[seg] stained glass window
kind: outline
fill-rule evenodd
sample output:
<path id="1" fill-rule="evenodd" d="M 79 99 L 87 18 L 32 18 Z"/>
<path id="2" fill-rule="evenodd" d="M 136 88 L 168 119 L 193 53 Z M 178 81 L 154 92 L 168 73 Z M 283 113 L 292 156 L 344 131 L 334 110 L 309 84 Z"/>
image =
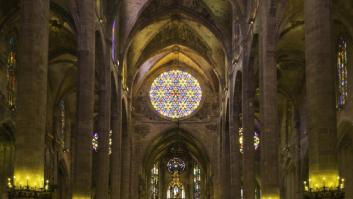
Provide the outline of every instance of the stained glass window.
<path id="1" fill-rule="evenodd" d="M 96 153 L 97 151 L 99 146 L 98 143 L 99 136 L 97 132 L 93 132 L 92 135 L 92 148 Z M 112 152 L 111 146 L 112 144 L 112 130 L 110 130 L 109 135 L 109 156 Z"/>
<path id="2" fill-rule="evenodd" d="M 201 171 L 200 167 L 196 164 L 195 163 L 193 170 L 193 199 L 200 199 L 201 197 Z"/>
<path id="3" fill-rule="evenodd" d="M 159 197 L 159 165 L 160 164 L 156 163 L 153 166 L 152 170 L 151 168 L 151 176 L 150 180 L 151 184 L 151 199 L 158 199 Z"/>
<path id="4" fill-rule="evenodd" d="M 240 147 L 240 151 L 242 154 L 244 150 L 243 141 L 243 128 L 240 128 L 239 131 L 239 141 Z M 255 131 L 254 134 L 254 144 L 255 150 L 258 149 L 260 142 L 259 133 Z"/>
<path id="5" fill-rule="evenodd" d="M 188 116 L 196 110 L 200 104 L 202 97 L 202 91 L 199 83 L 197 79 L 190 74 L 186 72 L 178 70 L 170 70 L 172 71 L 165 72 L 159 75 L 153 82 L 150 91 L 150 99 L 153 106 L 160 114 L 164 116 L 169 118 L 176 119 Z"/>
<path id="6" fill-rule="evenodd" d="M 185 191 L 184 186 L 181 180 L 181 175 L 184 171 L 186 167 L 185 163 L 182 159 L 175 157 L 168 161 L 167 166 L 168 172 L 172 175 L 172 179 L 170 183 L 169 184 L 167 192 L 167 198 L 170 199 L 184 199 L 185 197 Z"/>
<path id="7" fill-rule="evenodd" d="M 59 107 L 59 140 L 60 138 L 61 142 L 64 142 L 65 134 L 65 118 L 66 120 L 65 115 L 65 102 L 62 100 L 60 100 L 58 105 Z"/>
<path id="8" fill-rule="evenodd" d="M 16 59 L 16 40 L 13 36 L 9 41 L 9 49 L 7 61 L 7 82 L 8 80 L 7 89 L 7 99 L 10 110 L 14 111 L 16 107 L 15 101 L 16 101 L 15 95 L 16 83 L 16 76 L 15 76 L 17 60 Z"/>
<path id="9" fill-rule="evenodd" d="M 114 20 L 112 27 L 112 47 L 111 49 L 112 59 L 114 63 L 116 60 L 116 20 Z"/>
<path id="10" fill-rule="evenodd" d="M 348 79 L 347 81 L 348 73 L 347 68 L 348 64 L 347 45 L 347 41 L 342 37 L 338 40 L 337 59 L 337 80 L 338 86 L 337 91 L 338 89 L 337 98 L 337 105 L 338 109 L 342 109 L 345 104 L 347 100 L 348 92 Z"/>

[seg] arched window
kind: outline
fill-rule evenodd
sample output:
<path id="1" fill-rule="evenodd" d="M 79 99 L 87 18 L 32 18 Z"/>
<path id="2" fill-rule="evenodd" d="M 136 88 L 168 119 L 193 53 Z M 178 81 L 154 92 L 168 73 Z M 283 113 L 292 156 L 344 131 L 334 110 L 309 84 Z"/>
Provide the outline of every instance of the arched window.
<path id="1" fill-rule="evenodd" d="M 176 157 L 171 159 L 170 159 L 167 164 L 167 168 L 169 173 L 172 175 L 172 179 L 169 184 L 167 191 L 167 199 L 185 199 L 186 194 L 185 193 L 185 189 L 183 183 L 181 179 L 181 175 L 184 171 L 186 167 L 186 165 L 184 161 L 181 159 Z"/>
<path id="2" fill-rule="evenodd" d="M 199 164 L 194 164 L 193 173 L 193 199 L 200 199 L 201 197 L 201 170 L 199 166 L 197 165 Z"/>
<path id="3" fill-rule="evenodd" d="M 179 186 L 175 186 L 171 185 L 168 187 L 167 194 L 167 199 L 185 199 L 185 190 L 183 185 Z"/>
<path id="4" fill-rule="evenodd" d="M 348 93 L 348 69 L 347 71 L 348 63 L 347 46 L 347 42 L 344 37 L 340 37 L 338 41 L 337 52 L 337 84 L 338 82 L 337 91 L 337 107 L 339 110 L 343 109 L 344 105 L 346 104 Z"/>
<path id="5" fill-rule="evenodd" d="M 154 199 L 158 199 L 159 197 L 159 164 L 157 163 L 156 162 L 153 166 L 153 168 L 151 170 L 150 183 L 151 181 L 150 189 L 150 193 L 151 197 L 149 198 Z"/>
<path id="6" fill-rule="evenodd" d="M 10 110 L 14 111 L 16 108 L 16 103 L 15 105 L 16 98 L 15 94 L 16 84 L 16 74 L 15 76 L 16 70 L 17 61 L 16 56 L 16 50 L 17 42 L 15 37 L 11 37 L 9 40 L 9 50 L 7 60 L 7 100 L 9 107 Z"/>

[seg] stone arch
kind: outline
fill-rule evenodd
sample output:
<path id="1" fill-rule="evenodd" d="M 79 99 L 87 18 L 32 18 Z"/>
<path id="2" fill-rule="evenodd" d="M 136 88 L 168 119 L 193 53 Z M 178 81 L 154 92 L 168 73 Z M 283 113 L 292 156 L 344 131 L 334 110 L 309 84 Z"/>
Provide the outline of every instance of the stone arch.
<path id="1" fill-rule="evenodd" d="M 212 181 L 213 173 L 214 168 L 211 167 L 209 156 L 204 145 L 195 137 L 187 130 L 180 128 L 170 128 L 157 135 L 155 139 L 152 140 L 146 149 L 143 155 L 143 160 L 141 166 L 141 177 L 144 181 L 144 189 L 142 192 L 146 194 L 140 194 L 140 196 L 146 195 L 146 199 L 149 192 L 149 172 L 153 165 L 157 161 L 161 161 L 166 155 L 171 147 L 175 145 L 180 145 L 185 146 L 186 149 L 191 158 L 198 163 L 201 168 L 203 175 L 202 179 L 204 180 L 203 184 L 202 193 L 202 199 L 212 194 L 213 190 L 213 185 Z M 161 189 L 163 192 L 164 190 L 162 187 Z"/>

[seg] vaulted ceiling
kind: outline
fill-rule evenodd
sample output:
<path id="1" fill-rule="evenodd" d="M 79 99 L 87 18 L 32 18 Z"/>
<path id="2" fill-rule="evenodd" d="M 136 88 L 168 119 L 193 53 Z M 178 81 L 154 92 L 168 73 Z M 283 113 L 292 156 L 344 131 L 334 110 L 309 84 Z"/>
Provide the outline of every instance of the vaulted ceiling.
<path id="1" fill-rule="evenodd" d="M 225 80 L 227 68 L 229 63 L 232 35 L 232 20 L 233 12 L 232 5 L 226 0 L 215 1 L 207 0 L 186 0 L 182 1 L 168 0 L 138 0 L 134 1 L 126 1 L 122 2 L 121 28 L 120 28 L 123 45 L 124 61 L 124 65 L 127 69 L 127 84 L 136 92 L 145 79 L 160 67 L 177 63 L 183 64 L 198 73 L 207 80 L 214 91 L 219 91 L 219 89 L 225 86 Z"/>

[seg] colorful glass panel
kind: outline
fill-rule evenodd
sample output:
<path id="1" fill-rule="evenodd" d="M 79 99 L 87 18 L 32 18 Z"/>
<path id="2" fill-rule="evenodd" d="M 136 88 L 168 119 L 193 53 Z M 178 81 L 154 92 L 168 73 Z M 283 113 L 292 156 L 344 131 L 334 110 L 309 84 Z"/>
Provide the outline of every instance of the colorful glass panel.
<path id="1" fill-rule="evenodd" d="M 150 99 L 153 106 L 160 114 L 164 116 L 169 118 L 176 119 L 188 116 L 196 110 L 200 104 L 202 97 L 202 91 L 199 83 L 197 79 L 190 74 L 186 72 L 178 70 L 170 70 L 172 71 L 165 72 L 159 75 L 153 82 L 150 91 Z"/>
<path id="2" fill-rule="evenodd" d="M 347 68 L 348 64 L 347 45 L 347 41 L 343 38 L 341 37 L 338 42 L 337 59 L 337 76 L 338 82 L 337 105 L 338 109 L 342 109 L 345 104 L 346 104 L 348 93 L 348 73 Z"/>
<path id="3" fill-rule="evenodd" d="M 58 105 L 59 107 L 59 136 L 61 142 L 64 143 L 65 137 L 65 104 L 64 100 L 60 100 Z"/>

